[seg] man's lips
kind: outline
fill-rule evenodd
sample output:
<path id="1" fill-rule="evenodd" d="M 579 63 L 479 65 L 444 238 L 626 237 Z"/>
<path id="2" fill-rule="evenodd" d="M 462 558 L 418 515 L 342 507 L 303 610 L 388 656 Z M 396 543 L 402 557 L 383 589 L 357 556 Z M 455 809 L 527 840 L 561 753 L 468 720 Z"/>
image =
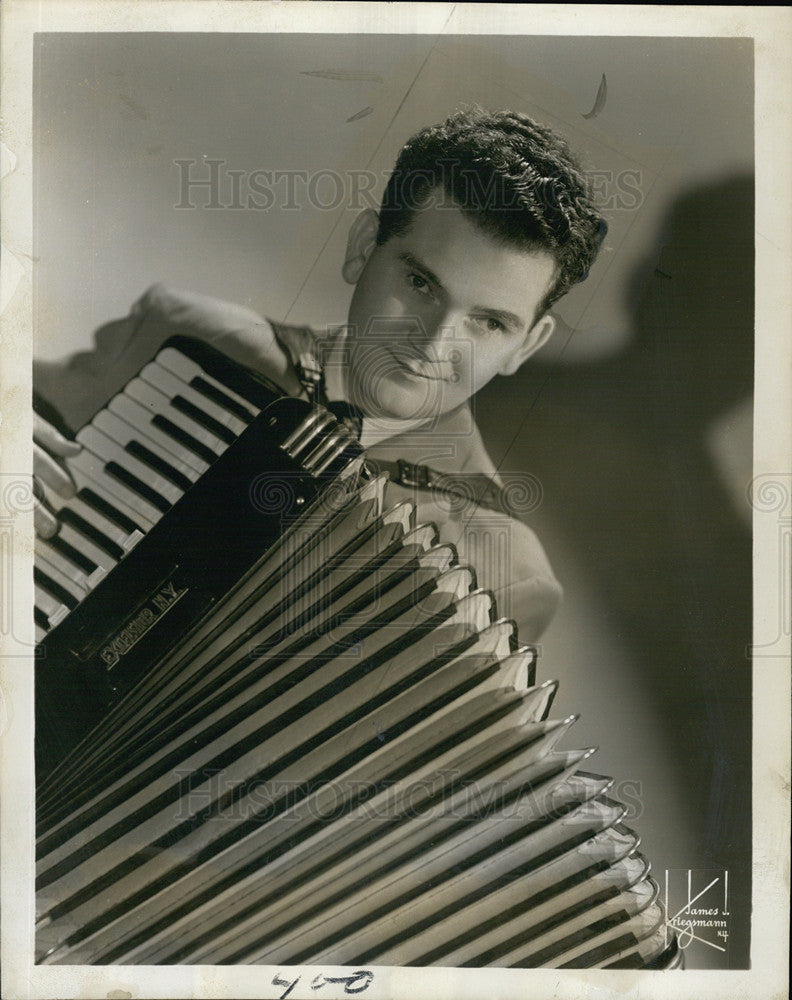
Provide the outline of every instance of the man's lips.
<path id="1" fill-rule="evenodd" d="M 449 361 L 432 361 L 422 356 L 396 349 L 388 349 L 388 352 L 402 369 L 416 377 L 432 381 L 441 381 L 450 382 L 454 373 L 453 364 Z"/>

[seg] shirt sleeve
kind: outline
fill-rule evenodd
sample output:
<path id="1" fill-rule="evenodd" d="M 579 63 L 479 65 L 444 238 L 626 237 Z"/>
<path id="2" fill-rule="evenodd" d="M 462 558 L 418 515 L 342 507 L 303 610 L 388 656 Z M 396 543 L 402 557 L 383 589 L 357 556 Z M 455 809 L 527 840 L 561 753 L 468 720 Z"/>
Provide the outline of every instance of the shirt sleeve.
<path id="1" fill-rule="evenodd" d="M 498 616 L 516 622 L 519 642 L 536 642 L 549 625 L 561 602 L 563 592 L 541 543 L 533 530 L 521 521 L 504 513 L 479 506 L 472 500 L 403 487 L 391 481 L 387 488 L 386 497 L 389 504 L 405 499 L 415 501 L 417 523 L 433 522 L 438 528 L 441 541 L 455 545 L 460 562 L 475 568 L 478 587 L 491 591 L 495 598 Z M 469 409 L 464 407 L 442 417 L 435 425 L 392 438 L 371 449 L 371 457 L 394 461 L 400 457 L 417 464 L 425 464 L 441 473 L 472 473 L 492 477 L 497 484 L 500 480 Z"/>
<path id="2" fill-rule="evenodd" d="M 497 617 L 512 620 L 516 624 L 518 641 L 529 644 L 538 640 L 551 622 L 562 600 L 563 592 L 541 543 L 533 530 L 523 523 L 501 512 L 488 510 L 466 501 L 459 502 L 453 498 L 436 498 L 426 491 L 414 491 L 391 482 L 386 488 L 386 500 L 389 505 L 405 499 L 416 502 L 416 524 L 432 522 L 437 526 L 441 542 L 452 544 L 456 549 L 459 563 L 470 566 L 475 570 L 477 586 L 492 593 L 495 599 Z"/>
<path id="3" fill-rule="evenodd" d="M 299 392 L 300 387 L 289 361 L 276 339 L 271 324 L 251 310 L 216 299 L 154 285 L 132 307 L 127 317 L 106 323 L 95 332 L 93 350 L 76 353 L 58 362 L 34 362 L 33 380 L 36 393 L 57 410 L 70 428 L 76 430 L 83 426 L 150 361 L 168 338 L 177 334 L 191 336 L 212 344 L 239 363 L 255 369 L 282 386 L 286 394 Z"/>

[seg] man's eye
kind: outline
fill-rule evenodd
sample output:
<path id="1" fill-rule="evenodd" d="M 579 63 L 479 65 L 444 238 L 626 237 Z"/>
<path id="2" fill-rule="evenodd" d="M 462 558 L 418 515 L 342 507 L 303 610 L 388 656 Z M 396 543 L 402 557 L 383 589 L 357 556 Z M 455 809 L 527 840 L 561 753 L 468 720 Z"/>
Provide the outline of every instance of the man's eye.
<path id="1" fill-rule="evenodd" d="M 505 332 L 506 328 L 502 322 L 490 316 L 483 316 L 479 317 L 475 317 L 474 320 L 479 327 L 489 333 L 498 333 Z"/>
<path id="2" fill-rule="evenodd" d="M 428 294 L 430 290 L 428 281 L 420 275 L 415 273 L 410 273 L 408 276 L 408 282 L 413 289 L 424 294 Z"/>

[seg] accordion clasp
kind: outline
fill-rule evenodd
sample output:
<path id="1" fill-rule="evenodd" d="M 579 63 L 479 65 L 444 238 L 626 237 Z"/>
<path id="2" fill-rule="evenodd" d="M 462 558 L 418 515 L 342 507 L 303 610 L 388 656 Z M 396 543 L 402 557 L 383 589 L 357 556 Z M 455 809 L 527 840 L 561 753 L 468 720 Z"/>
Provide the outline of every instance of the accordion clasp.
<path id="1" fill-rule="evenodd" d="M 412 463 L 402 459 L 398 459 L 397 463 L 398 469 L 398 481 L 401 485 L 410 487 L 431 488 L 433 484 L 431 477 L 431 471 L 427 466 Z"/>

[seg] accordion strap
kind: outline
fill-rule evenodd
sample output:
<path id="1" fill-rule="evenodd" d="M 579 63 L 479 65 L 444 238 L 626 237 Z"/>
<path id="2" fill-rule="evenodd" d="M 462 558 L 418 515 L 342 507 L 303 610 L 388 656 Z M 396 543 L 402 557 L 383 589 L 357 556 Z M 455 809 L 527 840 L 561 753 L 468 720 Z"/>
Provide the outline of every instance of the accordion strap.
<path id="1" fill-rule="evenodd" d="M 308 327 L 299 327 L 270 321 L 277 340 L 285 351 L 295 370 L 296 375 L 311 402 L 324 403 L 324 373 L 316 353 L 316 334 Z"/>
<path id="2" fill-rule="evenodd" d="M 402 459 L 391 461 L 378 459 L 368 461 L 380 471 L 388 474 L 390 480 L 405 487 L 427 490 L 435 494 L 440 494 L 487 509 L 497 511 L 512 517 L 518 517 L 527 511 L 526 505 L 509 502 L 509 491 L 488 475 L 481 473 L 448 473 L 439 471 L 425 465 L 412 463 Z"/>

